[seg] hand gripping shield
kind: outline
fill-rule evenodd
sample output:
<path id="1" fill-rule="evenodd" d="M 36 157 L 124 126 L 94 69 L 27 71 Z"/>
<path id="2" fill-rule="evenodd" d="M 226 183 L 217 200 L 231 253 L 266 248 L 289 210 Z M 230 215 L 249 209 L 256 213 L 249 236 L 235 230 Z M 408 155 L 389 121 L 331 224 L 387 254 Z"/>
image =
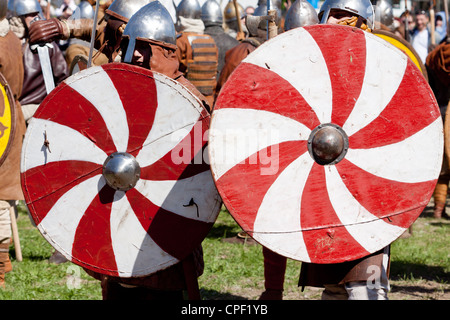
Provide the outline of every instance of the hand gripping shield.
<path id="1" fill-rule="evenodd" d="M 216 185 L 224 203 L 240 226 L 259 243 L 280 254 L 296 260 L 315 263 L 338 263 L 366 256 L 387 246 L 400 236 L 418 217 L 431 197 L 441 168 L 443 149 L 442 119 L 433 94 L 422 74 L 402 52 L 378 37 L 358 29 L 332 25 L 316 25 L 291 30 L 266 42 L 244 59 L 232 74 L 219 95 L 211 121 L 209 147 L 211 168 Z"/>
<path id="2" fill-rule="evenodd" d="M 1 94 L 0 99 L 0 165 L 3 163 L 8 154 L 12 144 L 13 140 L 15 127 L 16 123 L 15 112 L 15 102 L 10 88 L 4 76 L 0 72 L 0 90 Z"/>
<path id="3" fill-rule="evenodd" d="M 29 125 L 24 142 L 21 166 L 22 185 L 27 205 L 38 229 L 51 245 L 74 263 L 99 273 L 126 278 L 144 276 L 166 268 L 186 258 L 203 240 L 215 221 L 220 210 L 221 201 L 212 179 L 210 168 L 203 156 L 206 145 L 205 133 L 209 125 L 209 115 L 197 98 L 183 86 L 166 76 L 138 67 L 120 63 L 112 63 L 83 70 L 65 80 L 43 101 Z"/>

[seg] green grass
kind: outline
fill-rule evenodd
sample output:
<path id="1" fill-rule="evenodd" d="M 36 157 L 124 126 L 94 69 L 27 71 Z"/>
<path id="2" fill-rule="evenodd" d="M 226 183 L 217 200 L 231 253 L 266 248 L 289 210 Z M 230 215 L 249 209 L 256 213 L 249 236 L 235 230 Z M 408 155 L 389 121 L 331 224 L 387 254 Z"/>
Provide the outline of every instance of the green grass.
<path id="1" fill-rule="evenodd" d="M 0 290 L 0 300 L 101 300 L 100 282 L 91 277 L 81 268 L 69 262 L 59 265 L 49 264 L 48 260 L 54 250 L 31 223 L 22 206 L 19 213 L 18 223 L 23 259 L 20 263 L 15 258 L 14 245 L 9 248 L 14 270 L 6 275 L 6 287 Z M 225 243 L 223 239 L 235 236 L 241 230 L 227 211 L 223 209 L 211 231 L 202 244 L 204 253 L 205 267 L 204 273 L 199 279 L 202 298 L 207 300 L 224 299 L 257 299 L 263 288 L 263 262 L 261 245 L 249 243 Z M 447 285 L 450 281 L 449 247 L 450 239 L 449 232 L 450 224 L 448 220 L 437 220 L 430 217 L 429 212 L 425 212 L 413 225 L 413 236 L 395 241 L 391 249 L 391 278 L 397 283 L 407 282 L 419 285 L 424 279 Z M 285 298 L 290 299 L 320 299 L 320 291 L 307 289 L 303 293 L 297 285 L 301 262 L 288 260 L 285 284 Z"/>

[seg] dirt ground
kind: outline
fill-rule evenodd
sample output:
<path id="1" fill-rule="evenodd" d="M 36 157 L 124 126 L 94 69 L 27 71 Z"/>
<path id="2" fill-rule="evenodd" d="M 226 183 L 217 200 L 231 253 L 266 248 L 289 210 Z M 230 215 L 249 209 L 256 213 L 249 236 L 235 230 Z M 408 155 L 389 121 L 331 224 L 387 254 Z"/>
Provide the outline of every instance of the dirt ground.
<path id="1" fill-rule="evenodd" d="M 416 281 L 414 283 L 405 281 L 393 280 L 391 282 L 390 280 L 391 290 L 388 295 L 388 300 L 450 300 L 450 284 L 444 284 L 433 281 L 424 280 Z M 283 300 L 320 300 L 321 298 L 322 289 L 308 287 L 302 293 L 300 287 L 297 291 L 291 290 L 284 293 Z M 261 293 L 261 289 L 245 289 L 239 292 L 239 297 L 246 299 L 253 300 L 257 299 Z"/>
<path id="2" fill-rule="evenodd" d="M 419 279 L 412 280 L 390 279 L 390 283 L 391 289 L 388 295 L 388 300 L 450 300 L 450 283 L 447 281 L 442 281 L 431 279 L 417 278 Z M 283 300 L 320 300 L 323 289 L 311 287 L 307 287 L 303 290 L 294 286 L 290 286 L 284 293 Z M 235 297 L 240 297 L 237 299 L 242 299 L 257 300 L 263 289 L 264 288 L 237 288 Z M 432 199 L 429 204 L 422 213 L 422 217 L 432 217 L 433 205 Z M 414 228 L 419 229 L 418 223 L 430 223 L 424 219 L 419 219 L 415 221 L 416 228 L 413 224 L 413 237 L 414 235 Z M 439 223 L 450 224 L 450 219 L 439 219 Z M 450 213 L 450 203 L 447 204 L 447 212 Z M 450 249 L 449 254 L 450 257 Z"/>

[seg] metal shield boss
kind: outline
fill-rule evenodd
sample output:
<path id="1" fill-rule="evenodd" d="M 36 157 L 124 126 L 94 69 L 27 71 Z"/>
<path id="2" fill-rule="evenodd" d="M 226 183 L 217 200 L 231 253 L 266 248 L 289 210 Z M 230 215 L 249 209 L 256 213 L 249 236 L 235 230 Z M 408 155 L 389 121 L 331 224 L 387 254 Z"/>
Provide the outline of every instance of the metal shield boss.
<path id="1" fill-rule="evenodd" d="M 27 205 L 39 231 L 53 247 L 74 263 L 96 272 L 113 276 L 132 277 L 146 276 L 175 264 L 188 256 L 203 240 L 215 221 L 220 210 L 221 201 L 214 184 L 205 152 L 210 117 L 200 101 L 181 84 L 161 74 L 138 67 L 120 63 L 112 63 L 82 70 L 64 81 L 43 101 L 30 123 L 24 141 L 21 168 L 21 179 Z"/>
<path id="2" fill-rule="evenodd" d="M 14 132 L 16 123 L 15 116 L 15 103 L 12 92 L 4 76 L 0 72 L 0 89 L 1 93 L 0 100 L 0 165 L 3 163 L 8 154 L 12 144 L 14 136 Z"/>
<path id="3" fill-rule="evenodd" d="M 264 43 L 242 61 L 221 90 L 211 120 L 209 146 L 211 170 L 218 190 L 226 206 L 241 228 L 262 245 L 286 257 L 305 262 L 320 263 L 337 263 L 360 258 L 384 248 L 398 238 L 418 217 L 431 198 L 441 167 L 443 151 L 443 127 L 437 102 L 423 75 L 405 54 L 379 37 L 356 28 L 332 25 L 315 25 L 290 30 Z"/>

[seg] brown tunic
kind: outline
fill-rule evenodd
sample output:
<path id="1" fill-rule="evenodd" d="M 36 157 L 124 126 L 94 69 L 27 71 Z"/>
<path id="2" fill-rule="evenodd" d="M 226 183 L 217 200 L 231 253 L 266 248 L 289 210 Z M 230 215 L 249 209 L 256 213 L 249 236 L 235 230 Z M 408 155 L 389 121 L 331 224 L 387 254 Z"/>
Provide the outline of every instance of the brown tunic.
<path id="1" fill-rule="evenodd" d="M 0 37 L 0 71 L 6 79 L 15 99 L 15 113 L 16 117 L 15 132 L 11 148 L 5 160 L 0 168 L 0 199 L 5 200 L 23 200 L 24 198 L 21 187 L 20 176 L 20 161 L 21 157 L 22 141 L 25 134 L 26 126 L 25 122 L 18 99 L 22 92 L 23 78 L 24 73 L 22 57 L 21 44 L 19 38 L 11 31 L 4 37 Z"/>

